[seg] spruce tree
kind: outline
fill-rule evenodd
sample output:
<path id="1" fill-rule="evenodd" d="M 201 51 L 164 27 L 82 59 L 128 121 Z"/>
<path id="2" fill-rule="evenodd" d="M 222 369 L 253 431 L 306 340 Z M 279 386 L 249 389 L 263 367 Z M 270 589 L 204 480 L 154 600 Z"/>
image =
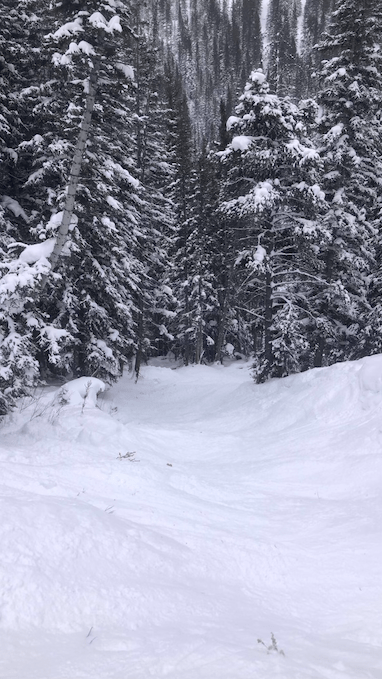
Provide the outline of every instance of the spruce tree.
<path id="1" fill-rule="evenodd" d="M 136 37 L 134 49 L 134 68 L 135 80 L 131 95 L 134 122 L 132 136 L 137 177 L 142 185 L 139 200 L 139 258 L 143 266 L 141 281 L 137 294 L 138 299 L 136 317 L 137 347 L 134 366 L 138 377 L 142 360 L 146 360 L 149 355 L 166 352 L 172 337 L 166 327 L 167 319 L 171 314 L 168 308 L 172 301 L 168 294 L 168 287 L 165 283 L 168 267 L 167 256 L 173 225 L 172 203 L 166 195 L 166 189 L 171 182 L 173 174 L 167 142 L 167 128 L 166 119 L 167 113 L 165 80 L 163 70 L 160 66 L 160 48 L 155 26 L 152 22 L 152 17 L 150 3 L 140 1 L 135 4 L 134 13 L 134 30 Z"/>
<path id="2" fill-rule="evenodd" d="M 379 0 L 337 0 L 329 31 L 317 48 L 322 60 L 319 75 L 320 87 L 318 97 L 321 113 L 319 125 L 321 152 L 325 171 L 323 186 L 330 206 L 326 221 L 330 236 L 328 246 L 321 254 L 329 287 L 321 302 L 322 315 L 330 319 L 334 334 L 322 334 L 320 351 L 323 362 L 354 357 L 372 351 L 375 339 L 370 339 L 371 327 L 377 325 L 369 303 L 369 284 L 375 270 L 375 243 L 381 227 L 381 183 L 382 169 L 381 156 L 382 56 L 381 51 L 382 9 Z"/>
<path id="3" fill-rule="evenodd" d="M 282 96 L 295 96 L 296 92 L 296 80 L 298 72 L 299 62 L 296 43 L 297 25 L 297 8 L 295 0 L 288 2 L 288 0 L 270 0 L 267 22 L 267 32 L 268 46 L 267 50 L 268 78 L 270 85 L 275 92 Z"/>
<path id="4" fill-rule="evenodd" d="M 135 168 L 131 137 L 133 113 L 130 108 L 129 93 L 133 86 L 132 49 L 135 39 L 124 5 L 117 14 L 112 3 L 101 7 L 97 2 L 90 1 L 78 7 L 77 3 L 52 3 L 48 13 L 42 3 L 36 2 L 34 30 L 41 46 L 32 53 L 40 66 L 30 77 L 28 87 L 21 82 L 18 99 L 23 110 L 24 136 L 16 148 L 20 176 L 23 180 L 20 200 L 30 216 L 22 238 L 24 245 L 42 244 L 34 249 L 27 246 L 18 258 L 20 247 L 11 251 L 17 257 L 4 256 L 2 264 L 3 277 L 1 290 L 2 310 L 7 317 L 8 327 L 3 331 L 2 350 L 7 352 L 9 365 L 9 338 L 18 326 L 24 342 L 18 344 L 35 370 L 38 361 L 40 374 L 57 369 L 74 374 L 96 374 L 110 382 L 120 374 L 123 364 L 132 356 L 136 346 L 135 317 L 139 287 L 145 268 L 139 258 L 139 180 L 134 176 Z M 78 130 L 85 120 L 89 89 L 92 85 L 97 92 L 91 123 L 87 130 L 73 212 L 63 254 L 54 272 L 49 274 L 49 260 L 67 203 L 66 193 L 71 184 L 70 168 L 79 141 Z M 47 282 L 43 295 L 41 282 L 45 277 Z M 28 68 L 27 63 L 20 80 L 25 79 Z"/>
<path id="5" fill-rule="evenodd" d="M 316 279 L 316 253 L 326 235 L 320 224 L 321 216 L 325 209 L 324 196 L 317 182 L 319 175 L 319 155 L 306 135 L 305 113 L 289 100 L 270 93 L 269 87 L 262 70 L 252 72 L 234 116 L 227 123 L 234 137 L 226 150 L 219 155 L 226 169 L 226 180 L 223 186 L 221 212 L 231 232 L 229 265 L 230 307 L 235 307 L 236 323 L 244 340 L 250 337 L 257 352 L 255 367 L 257 379 L 262 380 L 270 376 L 279 376 L 298 371 L 310 361 L 308 337 L 304 327 L 312 313 L 310 302 L 311 285 Z"/>
<path id="6" fill-rule="evenodd" d="M 173 180 L 169 188 L 169 195 L 174 207 L 175 218 L 174 233 L 170 250 L 170 256 L 173 262 L 169 275 L 169 286 L 177 302 L 176 319 L 173 334 L 177 341 L 174 345 L 175 354 L 181 354 L 187 366 L 192 360 L 192 347 L 189 335 L 190 293 L 190 261 L 189 257 L 190 241 L 190 204 L 192 197 L 192 179 L 194 175 L 191 124 L 188 105 L 181 75 L 174 62 L 169 62 L 167 69 L 167 91 L 169 112 L 168 125 L 168 145 L 170 152 L 170 161 L 173 167 Z"/>
<path id="7" fill-rule="evenodd" d="M 46 48 L 52 56 L 55 78 L 42 86 L 52 94 L 54 109 L 47 111 L 48 121 L 47 131 L 38 142 L 39 147 L 33 159 L 34 170 L 27 182 L 33 202 L 37 198 L 45 208 L 34 228 L 38 239 L 55 236 L 57 219 L 50 219 L 49 213 L 58 214 L 65 208 L 67 187 L 71 182 L 68 160 L 73 157 L 79 123 L 85 120 L 89 86 L 95 89 L 95 103 L 75 199 L 75 215 L 66 246 L 71 256 L 62 260 L 58 271 L 61 280 L 48 281 L 46 299 L 50 299 L 46 310 L 58 326 L 66 329 L 71 338 L 71 348 L 68 354 L 71 370 L 78 374 L 96 374 L 108 380 L 115 379 L 134 348 L 134 323 L 135 291 L 139 285 L 141 266 L 137 258 L 138 200 L 136 195 L 139 183 L 134 173 L 130 140 L 132 117 L 128 97 L 133 78 L 131 63 L 132 35 L 129 16 L 122 6 L 117 14 L 111 4 L 102 8 L 96 0 L 90 0 L 79 9 L 76 3 L 52 6 L 51 30 L 47 37 Z M 62 89 L 61 82 L 66 80 L 66 88 Z"/>
<path id="8" fill-rule="evenodd" d="M 31 84 L 28 77 L 34 64 L 33 39 L 35 19 L 32 8 L 20 2 L 3 2 L 0 8 L 0 161 L 2 169 L 0 180 L 0 416 L 14 406 L 16 398 L 25 394 L 35 385 L 38 378 L 39 369 L 34 342 L 37 326 L 43 331 L 48 331 L 45 319 L 32 311 L 30 303 L 30 291 L 37 273 L 36 267 L 18 259 L 18 255 L 28 238 L 30 222 L 23 194 L 23 170 L 19 150 L 27 132 L 27 120 L 29 113 L 23 103 L 21 92 L 24 86 Z M 55 340 L 51 333 L 50 349 L 53 355 Z M 40 273 L 47 269 L 42 264 Z M 18 247 L 12 247 L 16 241 Z"/>
<path id="9" fill-rule="evenodd" d="M 214 259 L 216 244 L 216 230 L 217 222 L 215 206 L 217 193 L 214 172 L 214 165 L 205 147 L 198 159 L 192 176 L 188 223 L 188 285 L 189 293 L 187 321 L 187 340 L 191 348 L 191 360 L 196 363 L 213 360 L 215 352 L 216 338 L 217 277 L 214 265 Z"/>
<path id="10" fill-rule="evenodd" d="M 299 92 L 300 96 L 312 96 L 316 93 L 317 83 L 316 78 L 313 77 L 315 70 L 319 65 L 319 59 L 317 50 L 313 49 L 322 38 L 323 33 L 327 30 L 330 20 L 333 7 L 333 0 L 306 0 L 304 7 L 302 20 L 301 43 L 301 56 L 299 74 Z"/>

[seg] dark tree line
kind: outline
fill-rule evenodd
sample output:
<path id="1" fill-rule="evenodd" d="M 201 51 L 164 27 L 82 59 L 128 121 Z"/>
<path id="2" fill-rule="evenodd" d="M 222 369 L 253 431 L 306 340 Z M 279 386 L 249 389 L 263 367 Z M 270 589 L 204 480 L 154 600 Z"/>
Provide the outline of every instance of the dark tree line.
<path id="1" fill-rule="evenodd" d="M 5 413 L 19 396 L 50 375 L 72 376 L 94 374 L 112 383 L 127 365 L 139 375 L 140 365 L 152 355 L 171 353 L 189 363 L 221 361 L 226 355 L 254 356 L 254 376 L 258 381 L 381 351 L 381 112 L 382 108 L 381 43 L 382 12 L 378 0 L 307 0 L 303 17 L 296 2 L 271 0 L 264 46 L 260 28 L 260 5 L 253 1 L 235 0 L 230 11 L 224 3 L 209 1 L 132 0 L 121 3 L 96 0 L 56 2 L 3 2 L 0 12 L 0 153 L 2 165 L 0 188 L 0 412 Z"/>

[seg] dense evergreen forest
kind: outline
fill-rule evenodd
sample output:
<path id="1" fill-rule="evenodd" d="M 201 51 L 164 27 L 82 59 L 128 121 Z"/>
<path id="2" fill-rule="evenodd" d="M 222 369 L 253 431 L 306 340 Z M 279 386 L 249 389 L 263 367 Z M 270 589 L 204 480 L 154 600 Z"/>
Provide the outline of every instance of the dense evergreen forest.
<path id="1" fill-rule="evenodd" d="M 95 375 L 111 384 L 127 365 L 138 376 L 142 360 L 171 352 L 187 364 L 220 361 L 226 356 L 253 356 L 255 380 L 259 381 L 382 351 L 382 278 L 380 274 L 382 202 L 382 11 L 380 0 L 270 0 L 264 8 L 259 0 L 12 0 L 2 0 L 0 14 L 0 415 L 9 411 L 17 399 L 51 376 Z"/>

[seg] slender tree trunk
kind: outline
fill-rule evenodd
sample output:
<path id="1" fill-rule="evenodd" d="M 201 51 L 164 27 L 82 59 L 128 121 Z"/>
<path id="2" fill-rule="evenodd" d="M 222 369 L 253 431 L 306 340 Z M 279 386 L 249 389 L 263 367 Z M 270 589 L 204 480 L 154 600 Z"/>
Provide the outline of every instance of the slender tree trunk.
<path id="1" fill-rule="evenodd" d="M 191 358 L 191 349 L 188 329 L 190 326 L 190 303 L 189 280 L 189 273 L 188 258 L 189 254 L 188 250 L 189 246 L 189 228 L 187 224 L 188 213 L 187 202 L 187 185 L 185 173 L 182 173 L 181 181 L 182 191 L 182 216 L 184 233 L 183 231 L 183 247 L 184 269 L 184 278 L 186 282 L 184 289 L 184 293 L 185 317 L 187 326 L 184 341 L 184 353 L 183 358 L 185 366 L 189 365 Z"/>
<path id="2" fill-rule="evenodd" d="M 224 295 L 224 299 L 223 304 L 220 310 L 220 314 L 218 332 L 216 344 L 215 355 L 215 361 L 222 361 L 222 352 L 226 334 L 226 323 L 228 307 L 228 289 L 226 289 Z"/>
<path id="3" fill-rule="evenodd" d="M 265 303 L 264 326 L 264 357 L 270 367 L 273 361 L 272 338 L 271 328 L 273 319 L 272 296 L 272 277 L 271 273 L 267 268 L 265 283 Z"/>
<path id="4" fill-rule="evenodd" d="M 189 333 L 186 331 L 184 339 L 184 353 L 183 357 L 184 365 L 188 366 L 190 362 L 191 351 L 190 350 L 190 344 Z M 185 287 L 185 315 L 187 326 L 189 326 L 190 310 L 189 300 L 188 287 Z"/>
<path id="5" fill-rule="evenodd" d="M 203 313 L 202 292 L 201 277 L 201 273 L 199 273 L 198 290 L 198 295 L 199 317 L 197 323 L 196 343 L 195 350 L 195 360 L 196 364 L 200 364 L 203 356 Z"/>
<path id="6" fill-rule="evenodd" d="M 135 358 L 134 369 L 136 381 L 138 381 L 143 357 L 143 346 L 144 324 L 144 308 L 143 299 L 140 295 L 139 304 L 139 313 L 137 333 L 138 337 L 138 344 Z"/>
<path id="7" fill-rule="evenodd" d="M 325 347 L 325 338 L 321 334 L 318 339 L 318 343 L 316 345 L 313 359 L 313 363 L 314 367 L 322 367 L 323 363 L 323 359 Z"/>
<path id="8" fill-rule="evenodd" d="M 218 325 L 218 332 L 216 344 L 215 357 L 215 361 L 222 361 L 222 352 L 226 336 L 227 328 L 226 324 L 231 296 L 234 270 L 234 264 L 232 263 L 228 272 L 228 275 L 224 292 L 224 296 L 223 303 L 220 309 Z"/>
<path id="9" fill-rule="evenodd" d="M 313 359 L 313 363 L 314 367 L 322 367 L 324 360 L 326 345 L 326 338 L 324 334 L 324 330 L 322 327 L 321 333 L 318 338 L 318 341 L 316 345 Z M 333 247 L 329 247 L 326 258 L 326 282 L 331 283 L 333 276 L 334 261 L 335 255 Z M 324 317 L 329 318 L 330 316 L 330 312 L 329 305 L 327 301 L 325 301 L 322 310 Z"/>
<path id="10" fill-rule="evenodd" d="M 196 364 L 200 364 L 202 360 L 203 356 L 203 328 L 202 319 L 199 319 L 197 331 L 196 345 L 195 350 L 195 360 Z"/>
<path id="11" fill-rule="evenodd" d="M 95 100 L 100 64 L 99 57 L 95 62 L 89 78 L 89 90 L 87 94 L 85 110 L 81 124 L 80 131 L 77 141 L 71 168 L 65 205 L 62 220 L 57 234 L 55 246 L 50 258 L 51 272 L 55 269 L 62 253 L 63 248 L 67 240 L 74 209 L 75 202 L 75 198 L 78 186 L 83 158 L 90 129 Z M 42 278 L 41 288 L 44 289 L 48 279 L 48 274 Z"/>

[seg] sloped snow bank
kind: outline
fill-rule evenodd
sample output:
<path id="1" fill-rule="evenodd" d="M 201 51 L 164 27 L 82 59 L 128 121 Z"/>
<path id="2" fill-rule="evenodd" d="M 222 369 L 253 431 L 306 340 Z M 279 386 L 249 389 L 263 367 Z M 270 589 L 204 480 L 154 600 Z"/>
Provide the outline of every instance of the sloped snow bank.
<path id="1" fill-rule="evenodd" d="M 154 366 L 145 367 L 138 385 L 127 376 L 106 393 L 101 381 L 82 377 L 59 390 L 44 391 L 0 429 L 0 546 L 0 627 L 2 635 L 0 679 L 141 679 L 165 677 L 171 679 L 380 679 L 382 672 L 380 632 L 382 617 L 382 493 L 382 356 L 376 356 L 352 363 L 345 363 L 257 386 L 252 381 L 248 365 L 239 360 L 228 366 L 174 368 Z"/>
<path id="2" fill-rule="evenodd" d="M 88 377 L 81 377 L 68 382 L 59 389 L 56 397 L 56 401 L 61 402 L 66 405 L 81 405 L 81 407 L 95 407 L 97 403 L 97 398 L 99 394 L 105 391 L 106 386 L 104 382 L 94 377 Z"/>

